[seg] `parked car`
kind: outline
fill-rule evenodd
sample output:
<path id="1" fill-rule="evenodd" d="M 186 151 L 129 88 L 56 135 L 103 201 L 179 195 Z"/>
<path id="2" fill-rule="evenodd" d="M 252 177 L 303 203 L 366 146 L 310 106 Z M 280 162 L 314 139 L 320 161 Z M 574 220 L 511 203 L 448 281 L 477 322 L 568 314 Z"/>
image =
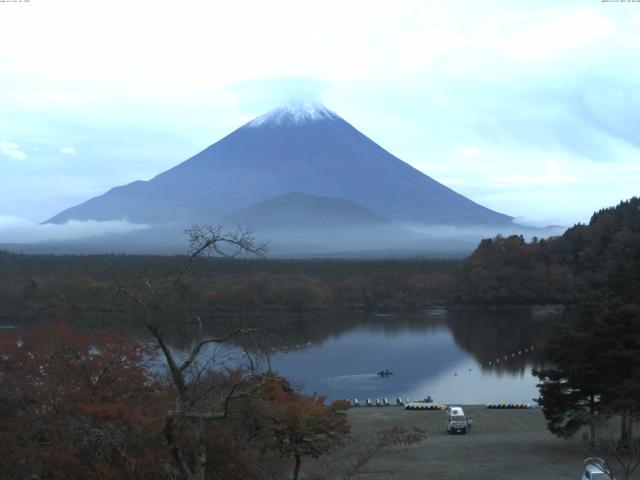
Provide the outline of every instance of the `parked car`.
<path id="1" fill-rule="evenodd" d="M 464 434 L 471 430 L 471 419 L 466 417 L 462 408 L 458 406 L 451 406 L 447 408 L 447 433 L 460 433 Z"/>
<path id="2" fill-rule="evenodd" d="M 590 457 L 584 460 L 585 470 L 580 480 L 616 480 L 612 473 L 606 461 L 600 458 Z"/>

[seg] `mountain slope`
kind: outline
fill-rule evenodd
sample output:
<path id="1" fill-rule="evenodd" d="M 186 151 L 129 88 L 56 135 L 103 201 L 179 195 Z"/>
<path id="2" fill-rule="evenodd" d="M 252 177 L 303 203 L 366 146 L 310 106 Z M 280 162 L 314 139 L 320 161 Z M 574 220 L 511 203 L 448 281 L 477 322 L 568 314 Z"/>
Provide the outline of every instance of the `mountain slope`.
<path id="1" fill-rule="evenodd" d="M 312 228 L 345 227 L 361 227 L 377 225 L 385 225 L 390 223 L 388 219 L 352 201 L 337 198 L 313 196 L 300 192 L 294 192 L 270 199 L 226 215 L 220 220 L 223 225 L 235 225 L 250 226 L 258 230 L 295 230 Z"/>
<path id="2" fill-rule="evenodd" d="M 511 223 L 512 218 L 485 208 L 430 178 L 387 152 L 333 112 L 318 106 L 299 105 L 275 110 L 250 122 L 186 161 L 148 181 L 139 181 L 116 188 L 56 215 L 48 222 L 61 223 L 72 219 L 85 220 L 127 219 L 131 222 L 154 224 L 206 222 L 215 222 L 228 213 L 289 192 L 304 192 L 311 195 L 343 198 L 357 203 L 390 219 L 428 224 L 471 225 L 505 225 Z"/>

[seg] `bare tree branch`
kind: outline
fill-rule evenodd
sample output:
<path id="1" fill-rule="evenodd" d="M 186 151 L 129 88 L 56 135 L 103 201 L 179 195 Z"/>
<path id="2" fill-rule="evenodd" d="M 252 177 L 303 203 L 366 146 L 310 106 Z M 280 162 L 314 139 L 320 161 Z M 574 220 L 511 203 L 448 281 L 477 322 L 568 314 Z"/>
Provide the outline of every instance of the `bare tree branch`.
<path id="1" fill-rule="evenodd" d="M 205 340 L 202 340 L 191 349 L 189 356 L 182 364 L 179 368 L 180 372 L 184 372 L 195 361 L 202 350 L 205 346 L 211 344 L 215 343 L 220 344 L 228 341 L 235 338 L 241 334 L 249 334 L 254 331 L 251 329 L 237 329 L 224 337 L 220 338 L 213 338 Z"/>
<path id="2" fill-rule="evenodd" d="M 236 231 L 229 233 L 225 233 L 221 225 L 193 225 L 185 231 L 189 238 L 190 248 L 191 252 L 182 268 L 175 277 L 172 288 L 176 289 L 184 276 L 191 268 L 195 260 L 200 257 L 213 253 L 219 256 L 231 258 L 235 257 L 242 253 L 251 254 L 258 256 L 263 256 L 268 249 L 269 243 L 256 243 L 252 229 L 242 229 L 238 227 Z M 224 250 L 223 245 L 232 251 Z"/>
<path id="3" fill-rule="evenodd" d="M 214 360 L 213 355 L 205 361 L 199 360 L 207 346 L 237 340 L 240 335 L 254 334 L 256 330 L 239 328 L 219 338 L 203 338 L 202 321 L 198 315 L 191 316 L 191 323 L 196 326 L 195 341 L 191 346 L 185 359 L 180 362 L 169 346 L 160 322 L 161 311 L 185 298 L 181 293 L 183 281 L 198 258 L 210 255 L 232 258 L 241 254 L 264 255 L 268 247 L 267 243 L 256 243 L 252 230 L 239 228 L 234 232 L 226 233 L 221 226 L 208 225 L 204 226 L 194 225 L 185 231 L 189 238 L 190 252 L 167 290 L 157 290 L 147 276 L 139 293 L 123 286 L 109 287 L 118 296 L 123 296 L 143 309 L 142 322 L 154 339 L 155 345 L 162 351 L 177 397 L 173 406 L 168 409 L 165 419 L 164 435 L 179 475 L 184 480 L 206 480 L 207 458 L 205 432 L 205 421 L 222 420 L 229 417 L 231 402 L 238 398 L 248 397 L 255 398 L 252 393 L 239 390 L 246 378 L 230 386 L 212 380 L 212 385 L 206 385 L 208 376 L 206 372 L 210 371 Z M 193 443 L 185 447 L 176 431 L 183 418 L 192 429 Z M 257 375 L 253 359 L 244 344 L 240 343 L 250 364 L 250 371 L 252 378 Z M 163 303 L 157 302 L 160 297 Z"/>

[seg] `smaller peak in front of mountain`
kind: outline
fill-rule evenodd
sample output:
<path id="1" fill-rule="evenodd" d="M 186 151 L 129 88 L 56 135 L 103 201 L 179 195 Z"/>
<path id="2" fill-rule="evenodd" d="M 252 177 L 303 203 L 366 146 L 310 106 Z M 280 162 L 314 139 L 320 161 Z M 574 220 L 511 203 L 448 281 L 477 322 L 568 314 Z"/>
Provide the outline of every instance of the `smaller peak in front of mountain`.
<path id="1" fill-rule="evenodd" d="M 249 128 L 264 127 L 275 127 L 304 125 L 316 122 L 330 120 L 337 120 L 341 118 L 319 102 L 290 102 L 258 117 L 246 124 L 245 127 Z"/>
<path id="2" fill-rule="evenodd" d="M 222 223 L 249 226 L 262 230 L 278 231 L 334 227 L 356 227 L 391 224 L 389 220 L 383 216 L 355 202 L 342 198 L 311 195 L 300 191 L 295 191 L 260 202 L 227 215 L 222 219 Z"/>

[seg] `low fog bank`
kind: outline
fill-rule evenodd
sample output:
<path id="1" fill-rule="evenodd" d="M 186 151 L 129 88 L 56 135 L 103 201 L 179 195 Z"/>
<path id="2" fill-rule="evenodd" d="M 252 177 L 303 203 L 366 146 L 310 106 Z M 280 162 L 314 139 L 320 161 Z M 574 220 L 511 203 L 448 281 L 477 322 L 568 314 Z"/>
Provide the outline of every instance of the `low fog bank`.
<path id="1" fill-rule="evenodd" d="M 528 241 L 534 238 L 546 238 L 561 234 L 566 230 L 562 227 L 535 228 L 517 225 L 509 226 L 472 226 L 468 227 L 447 225 L 390 224 L 372 227 L 368 225 L 345 228 L 321 228 L 292 231 L 273 231 L 255 232 L 260 239 L 271 243 L 270 256 L 279 257 L 293 256 L 310 257 L 425 257 L 460 258 L 469 255 L 483 238 L 492 238 L 498 235 L 521 235 Z"/>
<path id="2" fill-rule="evenodd" d="M 99 234 L 93 234 L 92 225 L 112 222 L 103 222 L 86 221 L 79 222 L 74 221 L 59 225 L 53 224 L 37 225 L 44 227 L 52 226 L 63 227 L 70 224 L 77 224 L 75 237 L 48 239 L 40 241 L 27 242 L 21 241 L 6 242 L 0 234 L 0 248 L 16 253 L 39 254 L 142 254 L 165 255 L 184 254 L 188 249 L 188 239 L 184 232 L 186 227 L 175 225 L 161 227 L 141 224 L 132 224 L 122 221 L 121 228 L 114 228 Z M 125 226 L 134 227 L 126 230 Z"/>
<path id="3" fill-rule="evenodd" d="M 49 242 L 66 241 L 111 235 L 122 235 L 137 231 L 150 229 L 150 225 L 140 224 L 134 224 L 124 220 L 98 221 L 93 220 L 83 221 L 72 220 L 62 224 L 39 224 L 22 218 L 9 216 L 0 216 L 0 244 L 35 244 Z"/>
<path id="4" fill-rule="evenodd" d="M 462 257 L 467 255 L 476 247 L 477 241 L 466 239 L 439 238 L 413 232 L 399 225 L 371 226 L 353 226 L 346 228 L 321 228 L 292 231 L 273 231 L 255 232 L 259 238 L 270 243 L 269 255 L 275 257 L 285 257 L 289 256 L 306 257 L 406 257 L 424 256 L 445 257 Z"/>
<path id="5" fill-rule="evenodd" d="M 404 224 L 402 226 L 416 234 L 436 238 L 440 238 L 477 239 L 478 243 L 481 239 L 488 238 L 492 238 L 498 235 L 506 236 L 515 235 L 522 235 L 526 241 L 531 241 L 534 237 L 539 238 L 547 238 L 552 236 L 561 235 L 568 228 L 564 226 L 552 225 L 540 227 L 532 225 L 524 225 L 514 223 L 510 225 L 486 225 L 466 226 L 444 225 Z"/>
<path id="6" fill-rule="evenodd" d="M 563 233 L 563 229 L 559 227 L 541 229 L 516 225 L 505 227 L 478 226 L 464 227 L 445 225 L 403 225 L 391 223 L 374 225 L 354 225 L 347 227 L 326 227 L 300 228 L 293 230 L 256 230 L 254 234 L 257 241 L 270 243 L 267 257 L 276 258 L 391 258 L 429 257 L 434 258 L 460 258 L 469 255 L 483 238 L 490 238 L 499 235 L 522 235 L 528 240 L 534 237 L 543 238 Z M 148 226 L 119 221 L 98 222 L 94 221 L 82 222 L 74 221 L 59 225 L 37 225 L 23 221 L 19 224 L 15 223 L 0 224 L 0 248 L 15 252 L 39 254 L 94 254 L 109 253 L 152 254 L 169 255 L 186 253 L 189 248 L 188 239 L 184 232 L 189 225 Z M 230 226 L 225 230 L 230 232 L 236 230 L 238 226 Z"/>

